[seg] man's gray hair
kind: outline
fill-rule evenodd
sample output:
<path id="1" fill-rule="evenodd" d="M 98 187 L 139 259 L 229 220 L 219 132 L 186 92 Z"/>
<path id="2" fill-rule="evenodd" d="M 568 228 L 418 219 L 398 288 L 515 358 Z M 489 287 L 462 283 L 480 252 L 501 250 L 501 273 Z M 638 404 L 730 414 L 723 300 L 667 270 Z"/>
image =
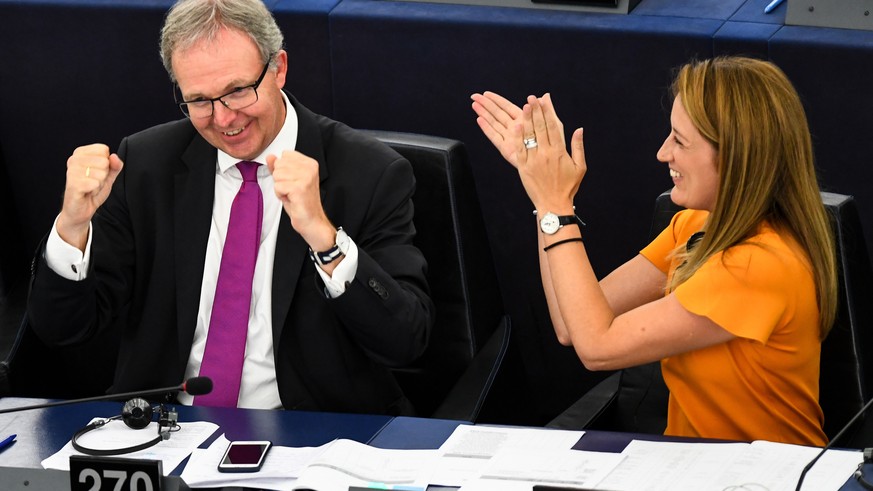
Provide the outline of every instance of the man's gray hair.
<path id="1" fill-rule="evenodd" d="M 168 12 L 161 32 L 160 51 L 162 61 L 172 81 L 176 81 L 172 66 L 172 57 L 175 52 L 189 48 L 198 42 L 214 40 L 222 29 L 227 28 L 247 34 L 258 47 L 264 64 L 283 47 L 283 35 L 271 13 L 261 0 L 180 0 Z"/>

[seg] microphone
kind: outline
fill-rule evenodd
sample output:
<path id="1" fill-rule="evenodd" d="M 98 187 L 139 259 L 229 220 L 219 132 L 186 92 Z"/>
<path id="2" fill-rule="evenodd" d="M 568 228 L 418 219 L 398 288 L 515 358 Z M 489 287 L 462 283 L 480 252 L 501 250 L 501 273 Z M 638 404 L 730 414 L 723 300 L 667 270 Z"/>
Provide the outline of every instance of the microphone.
<path id="1" fill-rule="evenodd" d="M 804 468 L 801 473 L 795 491 L 800 491 L 805 476 L 813 466 L 824 454 L 827 450 L 831 448 L 836 441 L 862 416 L 873 403 L 873 398 L 870 399 L 851 419 L 822 449 Z"/>
<path id="2" fill-rule="evenodd" d="M 58 401 L 40 404 L 10 408 L 0 409 L 0 414 L 59 406 L 80 403 L 122 399 L 140 398 L 172 392 L 185 392 L 193 396 L 205 395 L 211 392 L 213 387 L 212 380 L 208 377 L 193 377 L 176 386 L 156 389 L 98 396 L 79 399 Z"/>
<path id="3" fill-rule="evenodd" d="M 204 377 L 194 377 L 186 381 L 181 384 L 181 391 L 193 396 L 205 395 L 210 393 L 214 387 L 211 378 L 203 376 Z"/>

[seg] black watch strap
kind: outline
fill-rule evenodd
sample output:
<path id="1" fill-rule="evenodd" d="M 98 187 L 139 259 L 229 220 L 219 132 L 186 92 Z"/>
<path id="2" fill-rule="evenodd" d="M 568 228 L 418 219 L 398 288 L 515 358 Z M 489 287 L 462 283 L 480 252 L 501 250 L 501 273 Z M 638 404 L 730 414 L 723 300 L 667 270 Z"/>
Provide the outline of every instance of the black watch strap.
<path id="1" fill-rule="evenodd" d="M 327 250 L 321 252 L 313 251 L 310 247 L 309 252 L 311 260 L 318 265 L 324 266 L 336 260 L 347 252 L 350 240 L 348 236 L 341 226 L 336 230 L 336 237 L 334 246 Z"/>
<path id="2" fill-rule="evenodd" d="M 559 225 L 562 226 L 573 224 L 577 224 L 581 226 L 585 225 L 577 215 L 564 215 L 559 217 L 558 215 Z"/>
<path id="3" fill-rule="evenodd" d="M 334 245 L 331 249 L 323 252 L 315 252 L 310 249 L 309 252 L 311 260 L 316 263 L 321 265 L 325 265 L 330 263 L 338 258 L 342 253 L 338 245 Z"/>

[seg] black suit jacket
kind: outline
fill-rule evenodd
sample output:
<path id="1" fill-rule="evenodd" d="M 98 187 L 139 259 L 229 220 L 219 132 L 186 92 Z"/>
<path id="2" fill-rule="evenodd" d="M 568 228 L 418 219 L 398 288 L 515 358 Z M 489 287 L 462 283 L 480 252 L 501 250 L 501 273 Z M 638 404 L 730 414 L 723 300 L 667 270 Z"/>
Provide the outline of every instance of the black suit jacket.
<path id="1" fill-rule="evenodd" d="M 298 151 L 319 161 L 322 199 L 327 216 L 354 239 L 360 251 L 357 275 L 342 296 L 332 300 L 323 294 L 323 284 L 308 256 L 308 247 L 283 213 L 279 229 L 273 274 L 272 319 L 275 360 L 280 397 L 285 408 L 349 412 L 409 414 L 413 411 L 387 367 L 401 366 L 414 360 L 425 350 L 434 314 L 425 279 L 426 262 L 413 244 L 412 201 L 414 179 L 410 164 L 390 148 L 341 124 L 311 112 L 289 96 L 299 118 Z M 153 127 L 123 140 L 118 152 L 125 164 L 108 199 L 94 217 L 91 264 L 86 281 L 67 281 L 49 269 L 41 253 L 35 268 L 28 310 L 33 330 L 49 345 L 68 345 L 83 342 L 102 329 L 118 329 L 121 338 L 112 393 L 177 385 L 183 378 L 195 328 L 212 211 L 217 152 L 186 119 Z"/>

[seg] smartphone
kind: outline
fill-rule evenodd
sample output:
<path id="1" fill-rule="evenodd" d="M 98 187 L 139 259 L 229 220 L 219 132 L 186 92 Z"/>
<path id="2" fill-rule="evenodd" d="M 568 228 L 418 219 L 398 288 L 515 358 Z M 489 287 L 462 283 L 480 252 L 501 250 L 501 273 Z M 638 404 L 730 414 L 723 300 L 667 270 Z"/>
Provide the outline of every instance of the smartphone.
<path id="1" fill-rule="evenodd" d="M 254 472 L 259 470 L 262 466 L 269 449 L 272 445 L 271 441 L 231 441 L 229 445 L 218 465 L 219 472 Z"/>

